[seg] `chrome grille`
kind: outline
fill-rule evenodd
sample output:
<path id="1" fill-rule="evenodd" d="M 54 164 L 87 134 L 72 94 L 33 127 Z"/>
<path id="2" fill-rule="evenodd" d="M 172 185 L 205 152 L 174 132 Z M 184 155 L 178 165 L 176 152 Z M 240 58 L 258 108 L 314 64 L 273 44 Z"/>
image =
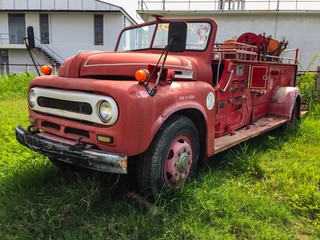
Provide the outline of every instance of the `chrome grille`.
<path id="1" fill-rule="evenodd" d="M 89 103 L 81 102 L 69 101 L 40 96 L 37 100 L 39 106 L 49 108 L 63 110 L 78 113 L 89 115 L 93 114 L 92 113 L 92 108 Z"/>

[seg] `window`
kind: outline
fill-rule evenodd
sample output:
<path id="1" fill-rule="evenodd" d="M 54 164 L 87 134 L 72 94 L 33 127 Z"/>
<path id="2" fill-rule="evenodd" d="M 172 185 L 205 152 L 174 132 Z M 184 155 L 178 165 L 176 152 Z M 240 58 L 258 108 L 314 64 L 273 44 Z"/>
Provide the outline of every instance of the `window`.
<path id="1" fill-rule="evenodd" d="M 94 16 L 94 39 L 95 45 L 103 45 L 103 15 L 101 14 L 97 14 L 95 15 Z"/>
<path id="2" fill-rule="evenodd" d="M 5 72 L 7 73 L 9 72 L 8 59 L 8 50 L 1 50 L 0 48 L 0 74 L 4 74 Z"/>
<path id="3" fill-rule="evenodd" d="M 122 33 L 117 51 L 128 51 L 135 50 L 148 49 L 150 46 L 153 34 L 155 28 L 155 24 L 151 24 L 153 25 L 147 25 L 142 27 L 138 27 L 132 28 L 127 30 Z"/>
<path id="4" fill-rule="evenodd" d="M 49 44 L 49 25 L 48 14 L 40 14 L 40 33 L 41 43 L 45 44 Z"/>
<path id="5" fill-rule="evenodd" d="M 10 14 L 8 15 L 9 19 L 9 43 L 12 44 L 23 44 L 23 39 L 26 34 L 25 21 L 25 15 L 23 14 Z"/>

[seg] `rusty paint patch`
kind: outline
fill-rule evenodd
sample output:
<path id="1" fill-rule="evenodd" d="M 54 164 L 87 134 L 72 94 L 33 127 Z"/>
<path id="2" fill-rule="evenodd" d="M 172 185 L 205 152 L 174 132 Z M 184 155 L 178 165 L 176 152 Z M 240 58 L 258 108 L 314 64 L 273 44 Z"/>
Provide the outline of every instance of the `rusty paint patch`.
<path id="1" fill-rule="evenodd" d="M 284 103 L 289 92 L 294 91 L 297 89 L 293 87 L 280 87 L 274 94 L 272 98 L 272 102 L 279 103 L 279 104 Z M 297 94 L 296 92 L 295 97 Z"/>
<path id="2" fill-rule="evenodd" d="M 127 171 L 127 158 L 123 158 L 121 159 L 120 160 L 120 166 Z"/>

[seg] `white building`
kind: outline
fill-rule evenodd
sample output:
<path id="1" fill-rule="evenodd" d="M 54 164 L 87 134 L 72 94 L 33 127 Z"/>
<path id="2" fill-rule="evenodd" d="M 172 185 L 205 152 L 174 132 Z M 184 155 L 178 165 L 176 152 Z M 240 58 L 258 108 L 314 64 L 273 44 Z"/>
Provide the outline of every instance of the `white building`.
<path id="1" fill-rule="evenodd" d="M 320 0 L 221 0 L 143 0 L 139 0 L 139 7 L 138 12 L 142 19 L 146 21 L 153 20 L 152 15 L 160 14 L 165 18 L 212 18 L 218 22 L 218 28 L 216 42 L 223 42 L 229 39 L 233 39 L 238 37 L 245 32 L 252 32 L 258 34 L 266 33 L 266 36 L 273 35 L 271 37 L 280 41 L 284 39 L 289 42 L 288 49 L 299 48 L 298 58 L 302 66 L 301 70 L 307 67 L 316 53 L 320 51 Z M 320 56 L 319 56 L 309 70 L 316 70 L 316 66 L 320 66 Z M 294 57 L 292 54 L 287 57 Z"/>
<path id="2" fill-rule="evenodd" d="M 123 28 L 136 23 L 122 8 L 111 4 L 94 0 L 0 0 L 0 74 L 6 69 L 8 73 L 25 71 L 27 67 L 30 72 L 35 72 L 32 62 L 25 45 L 23 39 L 26 35 L 26 30 L 28 26 L 33 26 L 34 30 L 35 40 L 37 48 L 32 51 L 38 63 L 41 65 L 50 63 L 59 65 L 64 60 L 74 55 L 80 50 L 92 50 L 113 51 L 117 40 L 118 35 Z"/>

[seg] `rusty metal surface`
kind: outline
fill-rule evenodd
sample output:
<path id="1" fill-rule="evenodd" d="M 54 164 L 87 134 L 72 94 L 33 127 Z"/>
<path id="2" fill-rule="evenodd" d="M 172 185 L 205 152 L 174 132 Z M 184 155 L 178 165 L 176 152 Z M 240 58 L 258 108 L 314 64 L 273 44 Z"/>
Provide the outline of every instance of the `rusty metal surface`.
<path id="1" fill-rule="evenodd" d="M 109 153 L 93 149 L 83 148 L 85 149 L 80 149 L 73 145 L 63 142 L 50 139 L 50 134 L 45 133 L 35 134 L 29 134 L 25 129 L 20 126 L 16 126 L 16 138 L 18 142 L 34 151 L 35 151 L 51 158 L 83 167 L 99 171 L 106 172 L 123 174 L 127 174 L 127 156 L 122 154 L 117 154 Z M 69 142 L 76 143 L 73 141 L 69 140 Z"/>
<path id="2" fill-rule="evenodd" d="M 265 117 L 253 123 L 255 124 L 250 125 L 250 128 L 244 128 L 240 130 L 234 132 L 234 135 L 226 135 L 215 139 L 215 153 L 217 153 L 227 149 L 236 145 L 242 142 L 269 131 L 282 125 L 288 121 L 288 119 L 273 117 Z"/>

